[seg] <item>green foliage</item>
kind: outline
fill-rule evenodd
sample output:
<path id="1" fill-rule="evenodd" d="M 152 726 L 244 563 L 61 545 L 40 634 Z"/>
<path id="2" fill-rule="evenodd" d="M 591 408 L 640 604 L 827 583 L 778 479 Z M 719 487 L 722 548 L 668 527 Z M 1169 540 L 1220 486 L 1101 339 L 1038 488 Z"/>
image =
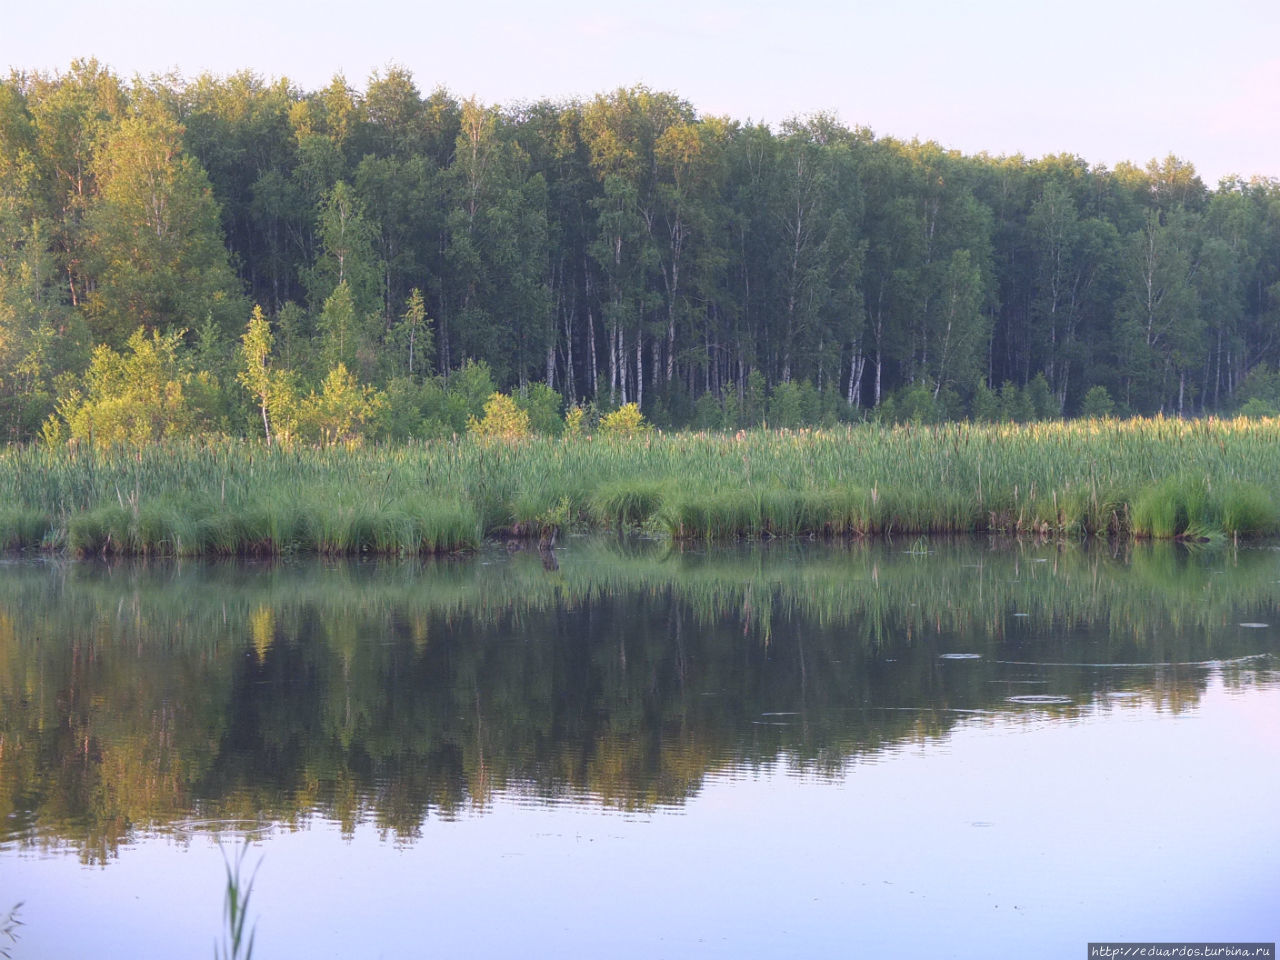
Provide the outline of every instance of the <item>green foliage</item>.
<path id="1" fill-rule="evenodd" d="M 98 191 L 86 213 L 88 268 L 93 278 L 86 306 L 95 338 L 112 346 L 121 346 L 137 325 L 160 332 L 195 327 L 210 311 L 228 331 L 237 321 L 243 307 L 222 241 L 218 206 L 212 196 L 204 169 L 182 150 L 182 127 L 172 118 L 149 108 L 116 124 L 92 162 Z"/>
<path id="2" fill-rule="evenodd" d="M 407 372 L 410 378 L 431 372 L 434 349 L 434 340 L 433 319 L 427 316 L 421 289 L 415 288 L 411 292 L 405 310 L 396 329 L 395 339 L 406 353 Z"/>
<path id="3" fill-rule="evenodd" d="M 816 422 L 818 418 L 818 395 L 812 384 L 807 381 L 790 381 L 777 384 L 774 388 L 768 404 L 768 422 L 771 426 L 779 428 L 795 428 Z"/>
<path id="4" fill-rule="evenodd" d="M 141 328 L 128 339 L 125 353 L 118 353 L 104 345 L 95 350 L 85 379 L 85 391 L 74 390 L 58 400 L 57 413 L 46 422 L 45 435 L 52 443 L 66 439 L 105 446 L 121 443 L 138 444 L 217 429 L 218 425 L 208 417 L 208 406 L 193 402 L 193 396 L 216 390 L 207 373 L 191 371 L 183 353 L 181 330 L 164 335 L 157 332 L 148 337 Z"/>
<path id="5" fill-rule="evenodd" d="M 367 218 L 364 203 L 350 185 L 340 179 L 324 196 L 319 205 L 317 220 L 321 250 L 314 268 L 308 275 L 308 287 L 313 305 L 324 304 L 327 312 L 329 303 L 338 288 L 344 285 L 351 315 L 363 317 L 379 311 L 378 283 L 381 270 L 373 245 L 376 228 Z"/>
<path id="6" fill-rule="evenodd" d="M 942 408 L 935 397 L 932 389 L 926 383 L 918 383 L 902 391 L 897 397 L 896 414 L 896 421 L 902 423 L 910 423 L 931 424 L 939 422 L 944 418 Z"/>
<path id="7" fill-rule="evenodd" d="M 472 546 L 482 531 L 548 532 L 580 518 L 604 526 L 660 524 L 677 537 L 831 536 L 981 532 L 1044 536 L 1263 536 L 1278 529 L 1274 481 L 1280 421 L 1203 419 L 978 425 L 962 424 L 852 427 L 817 431 L 745 431 L 738 434 L 651 434 L 605 442 L 587 436 L 566 440 L 535 436 L 509 445 L 469 436 L 440 443 L 333 447 L 343 428 L 308 435 L 316 444 L 247 445 L 239 441 L 173 441 L 137 448 L 33 447 L 0 451 L 0 543 L 92 554 L 276 554 L 300 551 L 414 553 Z"/>
<path id="8" fill-rule="evenodd" d="M 37 511 L 22 509 L 2 509 L 0 513 L 0 550 L 20 550 L 44 545 L 48 533 L 53 525 L 49 516 Z"/>
<path id="9" fill-rule="evenodd" d="M 755 367 L 749 373 L 746 379 L 741 419 L 737 426 L 742 427 L 752 427 L 761 425 L 764 421 L 766 415 L 767 397 L 767 381 L 759 367 Z"/>
<path id="10" fill-rule="evenodd" d="M 714 395 L 708 392 L 703 394 L 695 401 L 693 418 L 690 425 L 696 429 L 722 429 L 729 415 L 724 406 L 718 401 Z M 737 418 L 736 403 L 736 395 L 733 396 L 735 409 L 733 416 L 735 423 Z"/>
<path id="11" fill-rule="evenodd" d="M 651 429 L 637 405 L 633 403 L 627 403 L 618 409 L 601 417 L 599 424 L 599 430 L 602 435 L 617 437 L 627 437 L 642 433 Z"/>
<path id="12" fill-rule="evenodd" d="M 1015 423 L 1026 423 L 1035 419 L 1035 409 L 1030 395 L 1011 381 L 1005 381 L 1000 390 L 1000 414 L 1002 420 Z"/>
<path id="13" fill-rule="evenodd" d="M 352 369 L 356 367 L 363 327 L 350 286 L 342 280 L 335 287 L 324 303 L 319 319 L 318 326 L 321 337 L 320 359 L 327 370 L 341 364 Z"/>
<path id="14" fill-rule="evenodd" d="M 244 365 L 236 379 L 251 393 L 260 410 L 266 441 L 271 443 L 272 433 L 269 414 L 278 394 L 277 377 L 273 376 L 271 357 L 275 339 L 260 306 L 255 306 L 241 341 L 241 353 Z"/>
<path id="15" fill-rule="evenodd" d="M 512 398 L 499 392 L 494 392 L 484 404 L 484 414 L 482 419 L 471 417 L 468 422 L 468 432 L 481 438 L 508 441 L 520 440 L 529 436 L 531 432 L 530 415 L 526 410 L 520 408 Z"/>
<path id="16" fill-rule="evenodd" d="M 653 481 L 619 480 L 599 486 L 591 497 L 589 507 L 592 519 L 599 524 L 618 527 L 643 525 L 659 511 L 663 504 L 664 492 L 662 485 Z"/>
<path id="17" fill-rule="evenodd" d="M 1183 476 L 1175 476 L 1140 491 L 1134 500 L 1132 508 L 1132 525 L 1135 535 L 1166 539 L 1188 535 L 1198 535 L 1204 528 L 1209 508 L 1209 490 L 1203 481 Z"/>
<path id="18" fill-rule="evenodd" d="M 1038 373 L 1025 386 L 1026 402 L 1034 420 L 1043 420 L 1054 419 L 1059 416 L 1059 411 L 1047 380 L 1043 373 Z"/>
<path id="19" fill-rule="evenodd" d="M 383 395 L 370 386 L 360 384 L 344 365 L 339 363 L 329 373 L 323 382 L 319 394 L 314 391 L 298 402 L 294 415 L 298 437 L 307 442 L 327 445 L 356 443 L 363 439 L 366 431 L 375 421 L 385 402 Z"/>
<path id="20" fill-rule="evenodd" d="M 513 397 L 517 406 L 528 414 L 530 431 L 541 435 L 559 436 L 564 429 L 565 423 L 561 415 L 563 397 L 545 383 L 533 382 Z"/>
<path id="21" fill-rule="evenodd" d="M 441 418 L 451 426 L 454 432 L 460 434 L 464 432 L 469 418 L 481 415 L 485 403 L 497 389 L 488 363 L 468 360 L 462 367 L 451 372 L 446 379 L 444 386 L 444 414 Z"/>
<path id="22" fill-rule="evenodd" d="M 1231 481 L 1215 484 L 1207 478 L 1178 474 L 1140 490 L 1132 504 L 1132 528 L 1136 535 L 1165 539 L 1174 538 L 1204 539 L 1219 533 L 1250 536 L 1271 535 L 1280 529 L 1280 506 L 1268 488 L 1256 483 Z"/>
<path id="23" fill-rule="evenodd" d="M 1000 401 L 998 395 L 988 387 L 984 381 L 980 381 L 975 389 L 970 408 L 970 415 L 972 420 L 979 423 L 993 423 L 1001 419 Z"/>
<path id="24" fill-rule="evenodd" d="M 1114 410 L 1114 403 L 1107 388 L 1101 385 L 1091 386 L 1086 392 L 1083 399 L 1080 412 L 1081 417 L 1093 419 L 1105 418 L 1111 416 Z"/>
<path id="25" fill-rule="evenodd" d="M 1266 364 L 1260 364 L 1252 369 L 1240 385 L 1236 393 L 1236 397 L 1240 404 L 1239 411 L 1242 416 L 1271 416 L 1280 411 L 1280 372 Z"/>
<path id="26" fill-rule="evenodd" d="M 209 375 L 183 387 L 204 422 L 246 434 L 273 434 L 338 363 L 376 390 L 401 377 L 426 383 L 418 393 L 401 388 L 375 429 L 387 438 L 459 435 L 496 389 L 514 395 L 536 380 L 602 412 L 633 402 L 663 429 L 827 426 L 863 415 L 890 422 L 1042 420 L 1082 406 L 1086 387 L 1105 386 L 1120 412 L 1209 413 L 1280 410 L 1274 331 L 1280 294 L 1280 184 L 1229 180 L 1209 192 L 1184 160 L 1092 167 L 1082 159 L 965 156 L 932 143 L 881 138 L 820 115 L 771 127 L 700 116 L 678 96 L 634 86 L 586 100 L 514 110 L 420 91 L 403 69 L 372 76 L 363 95 L 341 78 L 315 92 L 247 75 L 124 82 L 93 61 L 0 84 L 0 437 L 28 440 L 68 394 L 54 384 L 82 376 L 95 345 L 123 351 L 132 332 L 196 331 L 186 373 Z M 229 389 L 245 368 L 240 334 L 249 303 L 261 304 L 274 336 L 273 367 L 286 398 L 263 405 L 269 391 Z M 546 396 L 528 408 L 535 432 L 555 431 Z"/>
<path id="27" fill-rule="evenodd" d="M 1238 415 L 1247 418 L 1259 418 L 1280 416 L 1280 407 L 1273 401 L 1254 396 L 1245 401 L 1238 410 Z"/>
<path id="28" fill-rule="evenodd" d="M 20 221 L 15 202 L 5 202 L 0 184 L 0 438 L 23 441 L 37 435 L 41 424 L 53 411 L 56 398 L 55 378 L 69 369 L 80 370 L 88 360 L 87 332 L 79 315 L 71 311 L 57 274 L 53 254 L 48 250 L 47 225 L 37 218 L 29 222 Z"/>

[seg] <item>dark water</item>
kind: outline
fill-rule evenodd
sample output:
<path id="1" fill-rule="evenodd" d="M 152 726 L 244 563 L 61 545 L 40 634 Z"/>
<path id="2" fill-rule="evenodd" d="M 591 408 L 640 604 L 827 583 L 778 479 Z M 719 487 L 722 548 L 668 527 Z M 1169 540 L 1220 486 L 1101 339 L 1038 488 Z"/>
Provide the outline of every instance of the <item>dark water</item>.
<path id="1" fill-rule="evenodd" d="M 113 566 L 17 561 L 0 566 L 0 915 L 21 900 L 19 941 L 0 945 L 19 958 L 210 956 L 220 932 L 225 859 L 246 845 L 259 957 L 474 957 L 1083 956 L 1089 940 L 1274 941 L 1280 934 L 1280 657 L 1280 551 L 1162 546 L 1123 550 L 938 542 L 684 552 L 580 540 L 549 555 L 492 548 L 473 560 L 427 563 L 142 564 Z"/>

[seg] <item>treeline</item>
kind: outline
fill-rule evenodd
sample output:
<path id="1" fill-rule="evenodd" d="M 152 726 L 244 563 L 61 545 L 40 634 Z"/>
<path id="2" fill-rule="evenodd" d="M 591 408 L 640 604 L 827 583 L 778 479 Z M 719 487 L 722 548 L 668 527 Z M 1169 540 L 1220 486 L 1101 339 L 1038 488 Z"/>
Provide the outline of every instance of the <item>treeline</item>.
<path id="1" fill-rule="evenodd" d="M 1101 412 L 1192 414 L 1240 407 L 1269 411 L 1280 398 L 1280 183 L 1227 180 L 1212 191 L 1178 158 L 1109 170 L 1075 157 L 966 157 L 932 143 L 902 142 L 819 115 L 770 127 L 699 114 L 676 95 L 635 87 L 581 101 L 491 106 L 419 89 L 408 71 L 390 66 L 357 91 L 340 77 L 315 93 L 252 75 L 122 80 L 92 60 L 55 75 L 16 73 L 0 83 L 0 424 L 9 439 L 72 432 L 149 377 L 170 411 L 117 409 L 118 418 L 172 418 L 180 430 L 269 431 L 271 403 L 302 432 L 342 402 L 353 407 L 357 432 L 414 437 L 477 413 L 485 384 L 527 396 L 533 385 L 602 410 L 634 402 L 659 426 L 744 426 L 775 415 L 794 422 L 880 417 L 1018 419 Z M 263 309 L 253 345 L 242 340 L 254 305 Z M 450 393 L 450 379 L 472 361 L 467 387 Z"/>

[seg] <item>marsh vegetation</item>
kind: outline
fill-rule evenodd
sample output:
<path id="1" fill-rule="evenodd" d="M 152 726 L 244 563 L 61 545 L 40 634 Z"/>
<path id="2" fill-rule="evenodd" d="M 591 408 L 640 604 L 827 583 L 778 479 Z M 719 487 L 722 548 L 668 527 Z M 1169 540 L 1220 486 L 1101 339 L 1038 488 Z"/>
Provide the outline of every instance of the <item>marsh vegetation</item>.
<path id="1" fill-rule="evenodd" d="M 823 430 L 664 434 L 656 431 L 513 439 L 477 435 L 426 444 L 310 447 L 235 441 L 178 441 L 135 447 L 26 447 L 0 451 L 0 545 L 92 555 L 424 554 L 474 549 L 486 536 L 533 538 L 545 544 L 572 528 L 639 529 L 674 540 L 715 541 L 752 538 L 984 533 L 1053 537 L 1190 538 L 1269 535 L 1280 527 L 1274 479 L 1280 472 L 1280 421 L 1155 419 L 1014 425 L 862 426 Z"/>

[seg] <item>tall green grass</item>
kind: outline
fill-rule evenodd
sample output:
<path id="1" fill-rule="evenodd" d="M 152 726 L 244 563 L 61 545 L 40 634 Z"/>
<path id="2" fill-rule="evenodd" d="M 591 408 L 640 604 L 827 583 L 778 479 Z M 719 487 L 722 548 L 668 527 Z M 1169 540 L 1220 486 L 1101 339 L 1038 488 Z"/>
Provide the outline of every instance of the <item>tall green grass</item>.
<path id="1" fill-rule="evenodd" d="M 537 438 L 507 444 L 470 439 L 386 447 L 279 448 L 238 441 L 188 441 L 103 451 L 81 448 L 13 447 L 0 453 L 0 547 L 66 549 L 76 554 L 229 555 L 428 553 L 470 549 L 488 534 L 552 539 L 564 526 L 644 527 L 682 541 L 777 537 L 989 533 L 1049 536 L 1187 537 L 1272 535 L 1280 530 L 1280 420 L 1176 420 L 1154 419 L 1025 425 L 859 426 L 833 430 L 650 434 L 633 438 Z"/>

